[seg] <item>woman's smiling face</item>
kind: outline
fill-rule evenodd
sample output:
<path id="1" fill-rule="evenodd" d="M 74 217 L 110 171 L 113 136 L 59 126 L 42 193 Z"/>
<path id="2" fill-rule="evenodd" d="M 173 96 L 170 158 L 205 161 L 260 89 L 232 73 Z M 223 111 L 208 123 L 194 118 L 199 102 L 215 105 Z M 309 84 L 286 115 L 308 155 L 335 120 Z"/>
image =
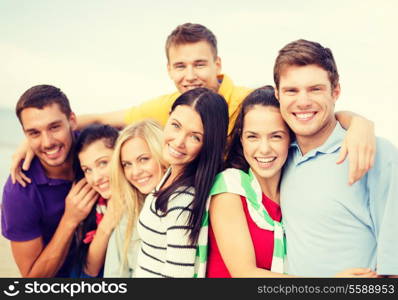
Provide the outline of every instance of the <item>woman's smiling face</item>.
<path id="1" fill-rule="evenodd" d="M 243 128 L 241 138 L 244 156 L 251 168 L 259 177 L 268 179 L 275 178 L 279 180 L 281 174 L 281 170 L 287 158 L 290 141 L 289 130 L 281 115 L 278 108 L 269 106 L 255 105 L 248 111 L 244 117 Z"/>
<path id="2" fill-rule="evenodd" d="M 95 190 L 105 199 L 109 199 L 111 195 L 110 186 L 110 161 L 113 153 L 113 149 L 106 146 L 104 138 L 94 142 L 83 148 L 83 149 L 78 155 L 79 161 L 85 177 L 87 181 L 92 187 Z"/>
<path id="3" fill-rule="evenodd" d="M 160 162 L 153 156 L 147 143 L 145 140 L 139 137 L 135 137 L 126 141 L 121 148 L 121 162 L 126 179 L 143 194 L 148 194 L 156 187 L 163 175 L 163 173 Z"/>

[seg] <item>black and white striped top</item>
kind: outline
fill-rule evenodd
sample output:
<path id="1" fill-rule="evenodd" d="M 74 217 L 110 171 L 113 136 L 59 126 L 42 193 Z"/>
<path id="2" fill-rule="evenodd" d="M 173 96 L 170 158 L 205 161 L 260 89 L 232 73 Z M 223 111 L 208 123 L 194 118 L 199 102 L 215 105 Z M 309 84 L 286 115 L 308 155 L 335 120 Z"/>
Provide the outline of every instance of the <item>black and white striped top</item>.
<path id="1" fill-rule="evenodd" d="M 181 192 L 177 192 L 170 197 L 166 214 L 155 210 L 155 203 L 156 199 L 153 194 L 149 194 L 146 199 L 139 217 L 137 228 L 142 241 L 137 260 L 137 269 L 134 277 L 193 277 L 194 273 L 194 266 L 196 251 L 196 246 L 190 246 L 188 221 L 191 211 L 190 206 L 194 196 L 194 188 L 189 188 Z M 164 178 L 167 178 L 167 173 Z"/>

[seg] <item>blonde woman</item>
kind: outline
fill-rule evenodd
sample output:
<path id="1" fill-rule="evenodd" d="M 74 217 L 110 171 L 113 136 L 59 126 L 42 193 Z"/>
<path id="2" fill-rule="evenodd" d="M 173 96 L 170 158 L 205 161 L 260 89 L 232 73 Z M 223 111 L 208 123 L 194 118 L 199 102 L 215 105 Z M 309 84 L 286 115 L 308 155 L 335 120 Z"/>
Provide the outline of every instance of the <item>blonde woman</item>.
<path id="1" fill-rule="evenodd" d="M 144 200 L 146 195 L 150 193 L 156 186 L 164 174 L 166 168 L 166 164 L 162 159 L 162 147 L 163 135 L 161 127 L 154 121 L 150 120 L 146 120 L 126 127 L 120 134 L 116 144 L 112 159 L 111 168 L 111 187 L 113 204 L 118 223 L 110 238 L 107 251 L 105 264 L 104 277 L 132 277 L 135 270 L 136 263 L 136 259 L 140 246 L 140 241 L 136 231 L 136 222 Z"/>

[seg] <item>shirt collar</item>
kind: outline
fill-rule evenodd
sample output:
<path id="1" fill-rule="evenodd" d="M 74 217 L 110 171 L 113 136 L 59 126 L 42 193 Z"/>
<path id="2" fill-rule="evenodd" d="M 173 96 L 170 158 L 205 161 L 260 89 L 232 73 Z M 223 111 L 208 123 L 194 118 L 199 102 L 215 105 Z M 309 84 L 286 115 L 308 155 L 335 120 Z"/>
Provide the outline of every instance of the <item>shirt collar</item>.
<path id="1" fill-rule="evenodd" d="M 341 148 L 341 145 L 344 138 L 346 132 L 341 126 L 339 122 L 336 122 L 336 125 L 332 133 L 326 141 L 325 143 L 314 149 L 313 149 L 303 156 L 303 160 L 305 158 L 307 159 L 316 156 L 318 152 L 319 153 L 329 154 L 334 152 Z M 290 147 L 292 148 L 290 149 L 295 149 L 301 153 L 301 151 L 298 144 L 296 140 L 295 141 L 291 143 Z"/>
<path id="2" fill-rule="evenodd" d="M 31 171 L 29 176 L 30 176 L 35 180 L 36 184 L 41 185 L 59 185 L 67 183 L 70 183 L 71 181 L 63 179 L 57 179 L 49 178 L 46 174 L 44 168 L 39 160 L 36 156 L 33 161 L 30 169 Z"/>
<path id="3" fill-rule="evenodd" d="M 233 90 L 233 83 L 230 77 L 229 77 L 225 74 L 219 74 L 221 75 L 217 75 L 217 78 L 220 83 L 219 89 L 218 90 L 218 94 L 223 95 L 228 104 L 229 99 L 231 99 L 231 94 Z"/>

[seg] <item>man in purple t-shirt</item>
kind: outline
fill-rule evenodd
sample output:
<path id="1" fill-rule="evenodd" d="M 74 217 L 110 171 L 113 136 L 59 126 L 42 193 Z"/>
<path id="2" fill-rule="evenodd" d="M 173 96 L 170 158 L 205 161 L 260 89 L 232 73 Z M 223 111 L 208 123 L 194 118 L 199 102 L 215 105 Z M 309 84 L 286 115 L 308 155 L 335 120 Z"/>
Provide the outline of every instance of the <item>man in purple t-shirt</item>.
<path id="1" fill-rule="evenodd" d="M 12 184 L 10 177 L 4 187 L 1 220 L 3 236 L 11 241 L 11 248 L 22 277 L 68 277 L 70 273 L 72 252 L 71 247 L 73 235 L 79 223 L 86 218 L 97 198 L 97 194 L 84 179 L 71 186 L 75 176 L 73 168 L 73 152 L 74 136 L 73 131 L 76 127 L 76 118 L 70 107 L 68 99 L 60 89 L 47 85 L 38 85 L 27 90 L 21 97 L 16 106 L 17 115 L 27 138 L 27 142 L 36 155 L 31 167 L 27 174 L 31 179 L 31 183 L 25 188 L 18 183 Z"/>

